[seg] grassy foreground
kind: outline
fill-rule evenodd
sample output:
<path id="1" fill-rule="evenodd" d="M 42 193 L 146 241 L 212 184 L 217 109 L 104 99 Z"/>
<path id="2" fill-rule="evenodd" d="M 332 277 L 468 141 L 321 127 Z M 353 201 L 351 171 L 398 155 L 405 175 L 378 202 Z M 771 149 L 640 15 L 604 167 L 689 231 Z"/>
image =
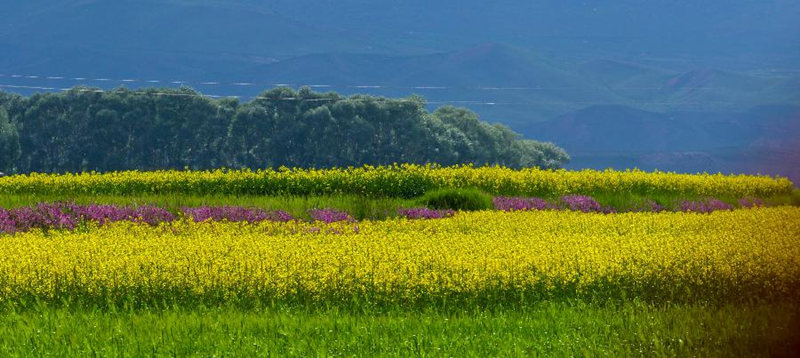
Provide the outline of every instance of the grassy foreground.
<path id="1" fill-rule="evenodd" d="M 197 223 L 182 219 L 153 227 L 124 221 L 102 226 L 91 223 L 70 230 L 37 229 L 0 237 L 0 357 L 33 356 L 542 356 L 641 356 L 800 357 L 800 350 L 800 260 L 800 209 L 783 207 L 710 213 L 632 213 L 608 215 L 561 211 L 461 213 L 442 220 L 386 220 L 322 224 L 313 222 Z M 762 177 L 626 172 L 512 170 L 500 168 L 394 166 L 383 168 L 316 170 L 176 172 L 14 176 L 0 179 L 0 207 L 9 208 L 56 201 L 134 205 L 153 204 L 173 210 L 183 207 L 233 205 L 285 210 L 302 219 L 311 208 L 341 208 L 359 219 L 384 219 L 396 216 L 397 208 L 418 206 L 422 195 L 438 188 L 476 188 L 493 195 L 535 196 L 557 201 L 561 195 L 578 193 L 594 196 L 600 204 L 624 210 L 651 199 L 671 210 L 678 201 L 714 198 L 734 204 L 743 197 L 757 197 L 772 205 L 800 205 L 800 192 L 786 179 Z"/>
<path id="2" fill-rule="evenodd" d="M 197 195 L 171 194 L 118 196 L 114 195 L 74 195 L 40 194 L 0 194 L 0 208 L 30 207 L 42 202 L 72 202 L 83 205 L 98 204 L 132 205 L 156 205 L 177 213 L 183 207 L 218 206 L 240 206 L 260 208 L 268 210 L 284 210 L 296 218 L 309 219 L 308 211 L 312 209 L 331 208 L 346 211 L 359 220 L 381 220 L 397 216 L 398 209 L 425 206 L 420 198 L 367 197 L 356 195 L 268 196 L 242 195 Z M 620 211 L 629 211 L 651 200 L 658 203 L 668 210 L 678 210 L 680 201 L 700 201 L 708 198 L 696 195 L 668 194 L 656 194 L 642 195 L 631 193 L 600 193 L 593 197 L 605 207 L 610 207 Z M 792 193 L 774 195 L 760 198 L 768 205 L 773 206 L 789 205 L 800 206 L 800 190 L 795 189 Z M 735 207 L 740 207 L 738 201 L 742 197 L 730 196 L 715 197 Z M 560 198 L 556 196 L 547 196 L 542 198 L 555 202 Z"/>
<path id="3" fill-rule="evenodd" d="M 33 206 L 41 202 L 73 202 L 77 204 L 87 205 L 91 204 L 140 205 L 155 205 L 173 211 L 178 211 L 183 207 L 218 206 L 239 206 L 252 207 L 270 210 L 284 210 L 296 218 L 309 219 L 308 210 L 330 208 L 347 211 L 355 218 L 360 220 L 369 219 L 378 220 L 397 216 L 398 209 L 419 206 L 417 202 L 412 199 L 392 198 L 370 198 L 353 195 L 291 196 L 242 196 L 214 195 L 198 196 L 175 194 L 124 196 L 100 195 L 82 195 L 76 196 L 54 195 L 11 194 L 0 196 L 0 208 L 11 208 Z"/>
<path id="4" fill-rule="evenodd" d="M 243 310 L 232 308 L 213 308 L 121 311 L 73 310 L 45 307 L 0 315 L 0 356 L 336 356 L 546 356 L 749 356 L 798 356 L 800 352 L 800 307 L 789 303 L 713 306 L 694 305 L 654 306 L 632 301 L 618 306 L 600 306 L 578 303 L 540 303 L 519 311 L 471 311 L 452 313 L 394 310 L 378 313 L 356 313 L 334 309 L 271 308 L 263 310 Z"/>

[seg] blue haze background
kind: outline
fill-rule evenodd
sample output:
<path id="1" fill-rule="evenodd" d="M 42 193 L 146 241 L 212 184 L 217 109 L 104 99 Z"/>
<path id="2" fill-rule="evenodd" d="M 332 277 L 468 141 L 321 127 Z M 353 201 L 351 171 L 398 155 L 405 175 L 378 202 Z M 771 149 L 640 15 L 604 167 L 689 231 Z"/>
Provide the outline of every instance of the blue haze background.
<path id="1" fill-rule="evenodd" d="M 305 0 L 250 1 L 129 0 L 1 1 L 0 33 L 0 89 L 22 93 L 84 85 L 103 88 L 188 85 L 208 94 L 243 96 L 243 100 L 277 84 L 316 85 L 315 90 L 403 97 L 418 93 L 431 101 L 431 109 L 447 103 L 471 108 L 485 120 L 503 123 L 530 139 L 551 141 L 563 147 L 574 157 L 569 168 L 638 168 L 666 170 L 780 174 L 800 181 L 800 0 L 690 0 L 539 1 Z"/>

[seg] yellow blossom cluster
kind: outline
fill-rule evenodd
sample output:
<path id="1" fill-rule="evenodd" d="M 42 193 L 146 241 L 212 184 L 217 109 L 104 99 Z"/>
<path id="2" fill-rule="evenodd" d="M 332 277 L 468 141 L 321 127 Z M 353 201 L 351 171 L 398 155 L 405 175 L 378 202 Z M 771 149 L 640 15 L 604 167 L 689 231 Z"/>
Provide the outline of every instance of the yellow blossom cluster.
<path id="1" fill-rule="evenodd" d="M 439 220 L 394 220 L 352 223 L 264 222 L 259 224 L 179 221 L 154 227 L 130 222 L 120 222 L 73 231 L 35 231 L 0 236 L 0 301 L 12 301 L 27 297 L 53 300 L 87 297 L 112 298 L 125 294 L 141 298 L 180 295 L 195 297 L 211 296 L 232 301 L 247 299 L 285 299 L 302 295 L 316 299 L 359 296 L 410 299 L 464 294 L 491 297 L 493 293 L 547 295 L 613 294 L 623 296 L 663 296 L 669 298 L 766 294 L 795 295 L 800 284 L 800 208 L 781 207 L 717 212 L 705 215 L 686 213 L 631 213 L 610 215 L 552 211 L 459 213 L 453 217 Z"/>
<path id="2" fill-rule="evenodd" d="M 108 194 L 113 195 L 179 193 L 193 195 L 222 194 L 243 195 L 296 195 L 349 194 L 396 197 L 415 197 L 431 189 L 450 187 L 475 187 L 496 195 L 552 196 L 570 194 L 590 194 L 600 192 L 617 193 L 697 195 L 702 196 L 762 197 L 791 193 L 793 185 L 788 179 L 763 176 L 708 174 L 681 174 L 662 172 L 595 170 L 570 171 L 529 168 L 517 170 L 503 167 L 440 166 L 403 164 L 389 166 L 328 169 L 294 169 L 264 170 L 164 171 L 146 172 L 132 171 L 101 173 L 19 175 L 0 178 L 0 193 L 74 195 Z"/>

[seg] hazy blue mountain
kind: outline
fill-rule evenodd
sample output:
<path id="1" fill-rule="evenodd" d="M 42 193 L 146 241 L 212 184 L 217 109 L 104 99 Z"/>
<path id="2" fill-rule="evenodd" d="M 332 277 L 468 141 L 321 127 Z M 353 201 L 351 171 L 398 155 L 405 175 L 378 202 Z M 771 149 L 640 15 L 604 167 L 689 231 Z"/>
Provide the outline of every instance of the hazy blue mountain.
<path id="1" fill-rule="evenodd" d="M 0 27 L 0 43 L 28 45 L 73 52 L 89 49 L 133 55 L 139 52 L 224 56 L 247 62 L 281 59 L 306 54 L 336 52 L 377 53 L 396 56 L 453 51 L 487 42 L 499 42 L 531 49 L 547 54 L 586 60 L 609 57 L 664 64 L 686 69 L 698 66 L 745 68 L 761 68 L 766 62 L 771 66 L 796 66 L 800 53 L 800 5 L 796 0 L 711 0 L 700 2 L 692 0 L 662 1 L 618 0 L 614 1 L 510 0 L 487 1 L 467 0 L 458 3 L 415 0 L 281 0 L 266 1 L 246 0 L 101 0 L 29 1 L 3 0 L 4 22 Z"/>
<path id="2" fill-rule="evenodd" d="M 0 33 L 0 44 L 11 49 L 0 64 L 4 67 L 20 72 L 66 73 L 81 76 L 91 75 L 113 77 L 138 75 L 156 78 L 176 76 L 183 77 L 203 74 L 221 68 L 239 66 L 246 63 L 264 63 L 272 61 L 281 56 L 320 51 L 363 51 L 358 39 L 349 34 L 342 34 L 285 17 L 268 10 L 229 3 L 115 0 L 111 1 L 66 1 L 51 5 L 17 5 L 25 10 L 12 11 Z"/>
<path id="3" fill-rule="evenodd" d="M 602 103 L 618 100 L 612 91 L 573 70 L 572 66 L 547 59 L 525 49 L 495 44 L 483 44 L 454 52 L 414 56 L 393 56 L 362 54 L 330 54 L 308 55 L 244 69 L 219 76 L 251 80 L 257 83 L 285 83 L 319 85 L 333 85 L 329 89 L 347 93 L 367 91 L 389 96 L 403 96 L 413 93 L 421 94 L 431 102 L 456 101 L 452 104 L 468 106 L 494 121 L 500 121 L 513 126 L 527 122 L 544 120 L 561 113 L 580 108 L 585 102 Z M 470 102 L 497 103 L 497 105 L 475 104 Z M 371 85 L 379 85 L 383 88 L 365 88 Z"/>
<path id="4" fill-rule="evenodd" d="M 771 103 L 800 103 L 800 75 L 763 75 L 706 68 L 683 71 L 671 70 L 610 60 L 601 60 L 579 63 L 557 60 L 520 47 L 488 43 L 452 52 L 413 56 L 392 56 L 369 54 L 321 54 L 302 56 L 237 70 L 217 77 L 227 77 L 263 83 L 284 83 L 322 85 L 332 85 L 331 89 L 346 92 L 368 91 L 391 96 L 406 95 L 412 92 L 420 93 L 432 101 L 458 100 L 490 103 L 497 105 L 476 104 L 471 107 L 488 118 L 505 123 L 524 131 L 527 124 L 548 119 L 589 106 L 615 104 L 654 111 L 741 111 L 757 105 Z M 364 88 L 365 85 L 380 85 L 384 88 Z"/>
<path id="5" fill-rule="evenodd" d="M 298 53 L 337 50 L 360 51 L 366 47 L 359 45 L 359 39 L 354 36 L 283 16 L 263 7 L 247 6 L 239 2 L 130 0 L 98 1 L 66 1 L 32 10 L 33 5 L 28 5 L 29 10 L 19 16 L 11 16 L 2 37 L 5 43 L 29 44 L 74 50 L 93 49 L 111 54 L 120 53 L 148 52 L 208 56 L 226 56 L 238 58 L 244 61 L 270 61 L 276 57 L 293 55 Z"/>
<path id="6" fill-rule="evenodd" d="M 617 168 L 621 169 L 636 166 L 643 169 L 658 170 L 760 173 L 789 176 L 796 182 L 800 182 L 800 136 L 800 106 L 784 105 L 757 106 L 744 112 L 732 113 L 683 112 L 663 113 L 649 112 L 622 106 L 596 106 L 583 109 L 530 127 L 531 135 L 539 139 L 557 141 L 572 157 L 571 167 Z"/>
<path id="7" fill-rule="evenodd" d="M 476 43 L 501 41 L 517 45 L 577 56 L 619 54 L 649 58 L 654 61 L 663 56 L 690 58 L 705 57 L 732 60 L 731 55 L 764 60 L 779 54 L 783 57 L 800 55 L 800 24 L 796 20 L 800 15 L 800 3 L 793 0 L 712 0 L 699 2 L 692 0 L 652 1 L 630 0 L 601 1 L 597 0 L 566 1 L 560 0 L 542 0 L 524 1 L 514 0 L 442 2 L 419 0 L 277 0 L 271 7 L 286 15 L 353 32 L 373 34 L 396 42 L 421 47 L 429 46 L 439 49 L 447 45 L 452 50 Z"/>

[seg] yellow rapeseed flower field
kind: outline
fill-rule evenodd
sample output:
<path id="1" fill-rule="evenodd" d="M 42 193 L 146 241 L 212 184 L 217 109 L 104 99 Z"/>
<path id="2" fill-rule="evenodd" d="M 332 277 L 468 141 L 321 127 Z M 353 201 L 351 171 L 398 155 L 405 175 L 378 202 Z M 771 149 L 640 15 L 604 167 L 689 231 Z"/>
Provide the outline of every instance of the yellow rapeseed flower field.
<path id="1" fill-rule="evenodd" d="M 492 194 L 505 195 L 553 196 L 569 194 L 589 194 L 599 192 L 618 193 L 695 195 L 700 196 L 757 196 L 762 197 L 791 193 L 793 185 L 788 179 L 763 176 L 708 174 L 682 174 L 659 172 L 596 170 L 571 171 L 530 168 L 516 170 L 511 168 L 461 166 L 445 167 L 405 164 L 388 166 L 330 169 L 291 169 L 267 170 L 161 171 L 147 172 L 131 171 L 102 173 L 18 175 L 0 178 L 0 193 L 74 195 L 108 194 L 112 195 L 176 193 L 197 195 L 216 194 L 293 195 L 328 194 L 352 194 L 376 196 L 415 197 L 431 189 L 450 187 L 475 187 Z"/>
<path id="2" fill-rule="evenodd" d="M 610 215 L 552 211 L 460 213 L 449 219 L 412 221 L 401 219 L 371 222 L 326 224 L 301 222 L 248 224 L 180 221 L 155 227 L 126 222 L 74 231 L 36 231 L 0 236 L 0 300 L 10 302 L 32 296 L 44 300 L 83 298 L 114 299 L 125 296 L 139 298 L 178 296 L 213 297 L 227 301 L 293 298 L 299 296 L 315 299 L 361 296 L 403 300 L 454 295 L 490 297 L 496 293 L 533 297 L 598 294 L 673 299 L 708 297 L 748 297 L 796 295 L 800 286 L 800 208 L 778 207 L 696 214 L 688 213 L 633 213 Z"/>

